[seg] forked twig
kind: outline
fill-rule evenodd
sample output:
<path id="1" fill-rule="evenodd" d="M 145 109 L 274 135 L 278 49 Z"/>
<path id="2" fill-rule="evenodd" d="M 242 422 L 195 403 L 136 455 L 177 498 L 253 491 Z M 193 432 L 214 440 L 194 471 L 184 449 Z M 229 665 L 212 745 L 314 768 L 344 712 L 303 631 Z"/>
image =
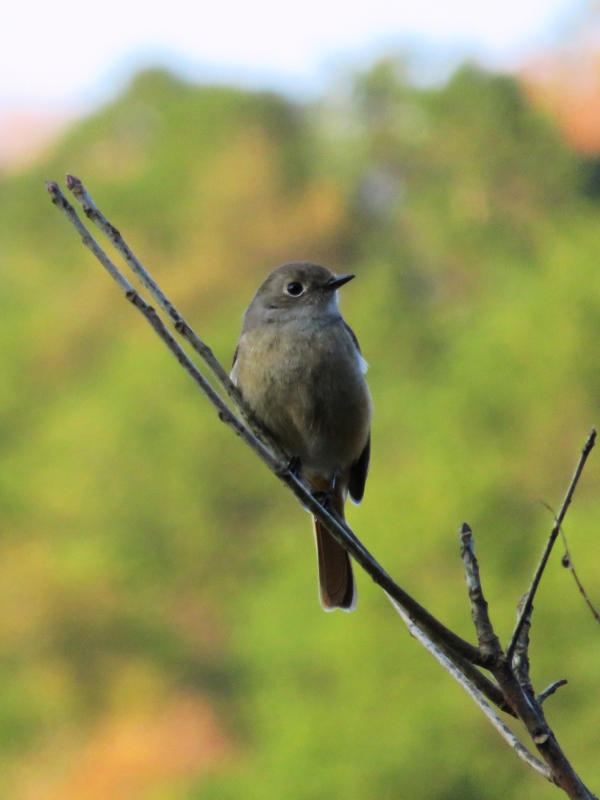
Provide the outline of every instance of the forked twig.
<path id="1" fill-rule="evenodd" d="M 507 650 L 507 659 L 512 660 L 519 635 L 525 620 L 530 613 L 534 598 L 539 584 L 568 508 L 572 500 L 573 495 L 587 459 L 595 443 L 597 432 L 592 428 L 584 446 L 577 466 L 564 500 L 535 573 L 524 604 L 520 613 Z"/>
<path id="2" fill-rule="evenodd" d="M 581 781 L 563 752 L 545 718 L 541 704 L 536 701 L 535 694 L 529 678 L 529 664 L 527 654 L 531 610 L 525 617 L 518 637 L 513 660 L 504 654 L 491 624 L 480 578 L 477 561 L 475 557 L 472 531 L 465 522 L 459 531 L 461 550 L 472 609 L 472 615 L 481 648 L 487 650 L 492 660 L 490 668 L 506 700 L 524 724 L 538 750 L 551 768 L 552 780 L 571 797 L 589 800 L 594 797 Z M 526 598 L 522 598 L 523 607 Z"/>

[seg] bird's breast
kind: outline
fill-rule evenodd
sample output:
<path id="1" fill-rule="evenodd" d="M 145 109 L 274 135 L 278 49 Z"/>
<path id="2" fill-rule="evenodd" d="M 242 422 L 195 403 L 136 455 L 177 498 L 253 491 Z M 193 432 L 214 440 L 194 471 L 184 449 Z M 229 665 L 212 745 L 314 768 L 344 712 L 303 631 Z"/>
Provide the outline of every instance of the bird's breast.
<path id="1" fill-rule="evenodd" d="M 241 337 L 232 376 L 256 415 L 290 454 L 299 455 L 306 469 L 327 474 L 345 469 L 359 457 L 368 437 L 371 414 L 371 403 L 362 368 L 364 363 L 342 321 L 338 323 L 320 326 L 266 325 L 248 331 Z"/>

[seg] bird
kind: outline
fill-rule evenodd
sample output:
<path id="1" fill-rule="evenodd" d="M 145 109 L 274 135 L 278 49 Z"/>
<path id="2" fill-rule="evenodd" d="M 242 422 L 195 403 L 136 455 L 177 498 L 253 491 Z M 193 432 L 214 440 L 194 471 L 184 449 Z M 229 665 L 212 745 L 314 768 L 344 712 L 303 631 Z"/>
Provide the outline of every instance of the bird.
<path id="1" fill-rule="evenodd" d="M 274 269 L 259 287 L 244 314 L 241 333 L 234 355 L 231 377 L 257 420 L 300 468 L 319 498 L 325 498 L 343 519 L 347 495 L 357 504 L 362 500 L 369 467 L 372 403 L 365 377 L 367 366 L 354 333 L 344 320 L 338 306 L 338 290 L 356 276 L 349 274 L 336 275 L 325 267 L 308 262 L 292 262 Z M 313 518 L 318 560 L 320 602 L 326 612 L 341 608 L 351 612 L 357 605 L 357 591 L 350 558 L 347 552 L 317 519 Z"/>

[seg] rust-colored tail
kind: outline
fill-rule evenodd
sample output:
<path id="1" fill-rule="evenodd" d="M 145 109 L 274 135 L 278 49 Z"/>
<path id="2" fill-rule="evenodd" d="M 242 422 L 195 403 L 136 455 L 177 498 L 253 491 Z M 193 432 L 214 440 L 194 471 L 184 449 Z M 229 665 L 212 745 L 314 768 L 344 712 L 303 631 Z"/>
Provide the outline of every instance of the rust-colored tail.
<path id="1" fill-rule="evenodd" d="M 340 608 L 346 611 L 352 611 L 357 605 L 357 592 L 350 557 L 344 549 L 322 525 L 317 519 L 313 518 L 317 549 L 319 578 L 320 599 L 323 610 L 330 611 Z M 340 516 L 344 518 L 344 491 L 339 481 L 334 490 L 332 506 Z"/>

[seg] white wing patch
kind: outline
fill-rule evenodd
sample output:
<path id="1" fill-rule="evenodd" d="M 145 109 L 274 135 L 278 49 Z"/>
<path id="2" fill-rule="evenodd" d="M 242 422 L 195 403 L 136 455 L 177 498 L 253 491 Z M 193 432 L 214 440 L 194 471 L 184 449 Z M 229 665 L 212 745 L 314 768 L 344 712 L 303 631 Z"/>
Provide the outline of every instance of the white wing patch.
<path id="1" fill-rule="evenodd" d="M 365 375 L 369 368 L 369 365 L 359 352 L 359 354 L 358 354 L 361 371 Z"/>

